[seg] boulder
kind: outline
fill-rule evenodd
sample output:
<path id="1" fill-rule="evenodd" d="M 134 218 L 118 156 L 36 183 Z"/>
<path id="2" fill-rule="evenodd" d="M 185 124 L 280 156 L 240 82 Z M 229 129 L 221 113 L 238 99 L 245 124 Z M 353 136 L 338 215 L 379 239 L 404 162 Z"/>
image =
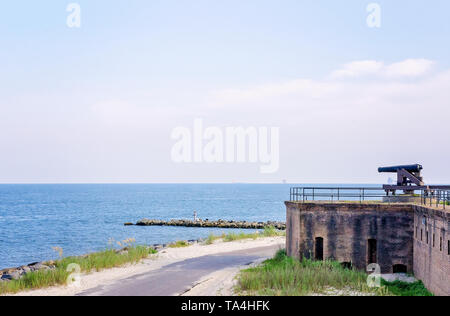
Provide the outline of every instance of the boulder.
<path id="1" fill-rule="evenodd" d="M 31 266 L 29 266 L 32 272 L 33 271 L 39 271 L 50 270 L 50 266 L 49 268 L 48 266 L 43 264 L 44 263 L 38 263 L 36 264 L 35 264 Z"/>
<path id="2" fill-rule="evenodd" d="M 26 274 L 31 272 L 31 270 L 29 266 L 22 266 L 21 269 L 23 272 L 23 274 Z"/>
<path id="3" fill-rule="evenodd" d="M 19 270 L 17 270 L 12 272 L 8 275 L 14 280 L 17 280 L 21 278 L 21 274 Z"/>
<path id="4" fill-rule="evenodd" d="M 11 275 L 7 274 L 3 274 L 0 279 L 3 281 L 9 281 L 13 280 L 13 277 Z"/>

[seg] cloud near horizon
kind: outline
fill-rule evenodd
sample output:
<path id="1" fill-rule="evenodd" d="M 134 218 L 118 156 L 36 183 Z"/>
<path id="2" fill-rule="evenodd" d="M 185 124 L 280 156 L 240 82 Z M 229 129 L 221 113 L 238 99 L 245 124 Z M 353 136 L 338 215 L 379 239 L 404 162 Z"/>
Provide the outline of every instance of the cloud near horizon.
<path id="1" fill-rule="evenodd" d="M 329 178 L 345 178 L 346 170 L 352 170 L 352 174 L 361 176 L 360 180 L 378 178 L 372 169 L 376 166 L 387 164 L 420 162 L 426 165 L 426 171 L 430 171 L 436 182 L 450 180 L 450 172 L 444 171 L 432 173 L 446 164 L 443 158 L 450 154 L 448 144 L 450 109 L 450 70 L 431 71 L 435 62 L 422 59 L 409 59 L 386 65 L 382 62 L 354 62 L 334 71 L 323 79 L 297 79 L 242 88 L 226 89 L 214 92 L 209 100 L 208 106 L 227 118 L 232 113 L 238 113 L 236 120 L 258 124 L 281 126 L 282 144 L 282 156 L 281 167 L 287 166 L 285 171 L 298 169 L 296 175 L 308 181 L 317 181 L 318 175 L 323 173 L 320 162 L 324 164 L 334 163 L 340 166 L 339 170 L 329 171 Z"/>
<path id="2" fill-rule="evenodd" d="M 4 182 L 28 182 L 37 179 L 53 182 L 188 182 L 271 181 L 278 182 L 282 179 L 300 183 L 325 182 L 375 182 L 380 179 L 375 169 L 378 165 L 400 163 L 424 163 L 426 170 L 426 179 L 430 182 L 450 182 L 450 172 L 442 168 L 446 165 L 450 151 L 448 144 L 450 109 L 450 69 L 433 69 L 434 62 L 429 60 L 409 59 L 388 65 L 378 61 L 367 62 L 354 61 L 332 71 L 321 79 L 301 78 L 250 86 L 198 90 L 194 93 L 184 94 L 186 87 L 171 87 L 175 93 L 153 91 L 149 96 L 136 95 L 131 98 L 121 97 L 117 94 L 111 94 L 110 99 L 71 111 L 51 112 L 44 124 L 30 118 L 27 122 L 27 135 L 15 124 L 22 111 L 19 106 L 7 109 L 11 114 L 0 119 L 10 136 L 0 140 L 5 151 L 15 154 L 5 157 Z M 192 165 L 186 164 L 174 165 L 169 156 L 174 142 L 169 138 L 173 129 L 180 126 L 191 128 L 196 118 L 202 118 L 206 127 L 280 127 L 280 168 L 278 173 L 264 177 L 259 174 L 257 165 Z M 20 168 L 23 172 L 22 178 L 18 178 L 13 168 Z M 36 168 L 29 164 L 29 156 L 35 157 L 32 164 L 46 168 Z M 330 165 L 340 167 L 336 168 L 323 168 Z M 23 146 L 16 147 L 19 139 Z M 34 152 L 45 152 L 39 156 Z M 23 104 L 30 103 L 24 99 Z"/>
<path id="3" fill-rule="evenodd" d="M 206 126 L 226 127 L 231 126 L 268 126 L 281 127 L 281 172 L 274 177 L 290 178 L 291 171 L 299 165 L 307 166 L 295 174 L 301 181 L 320 181 L 317 177 L 321 172 L 318 162 L 339 164 L 343 168 L 329 173 L 329 179 L 341 177 L 344 169 L 354 169 L 353 174 L 361 175 L 361 179 L 372 179 L 377 178 L 370 167 L 392 163 L 419 162 L 430 165 L 442 166 L 444 162 L 432 152 L 440 151 L 441 156 L 450 154 L 450 149 L 445 145 L 450 129 L 447 119 L 450 115 L 448 104 L 450 97 L 450 70 L 432 71 L 435 62 L 424 59 L 407 59 L 389 65 L 379 61 L 355 61 L 333 71 L 322 79 L 302 78 L 252 86 L 208 91 L 195 97 L 173 99 L 173 108 L 153 106 L 129 106 L 125 103 L 106 103 L 96 106 L 95 114 L 106 122 L 109 128 L 119 127 L 147 129 L 149 133 L 141 133 L 142 137 L 149 137 L 151 128 L 161 131 L 158 136 L 181 125 L 190 128 L 195 118 L 203 118 Z M 419 150 L 419 144 L 426 144 L 428 151 Z M 250 176 L 251 172 L 244 168 L 240 174 Z M 294 139 L 302 139 L 297 144 Z"/>
<path id="4" fill-rule="evenodd" d="M 233 88 L 218 90 L 211 93 L 208 100 L 208 107 L 225 109 L 235 106 L 242 110 L 253 109 L 252 105 L 264 108 L 275 106 L 279 110 L 285 108 L 307 108 L 311 111 L 323 108 L 339 109 L 359 106 L 363 109 L 370 105 L 376 108 L 381 108 L 391 105 L 407 103 L 420 105 L 424 98 L 432 99 L 442 95 L 449 95 L 444 87 L 450 83 L 449 78 L 450 70 L 430 73 L 434 65 L 434 61 L 423 59 L 408 59 L 387 65 L 379 61 L 357 61 L 346 64 L 341 68 L 333 71 L 323 79 L 297 79 L 274 83 L 270 83 L 242 88 Z M 438 103 L 444 102 L 446 99 L 438 99 Z"/>
<path id="5" fill-rule="evenodd" d="M 406 60 L 386 65 L 384 62 L 372 60 L 356 61 L 343 65 L 343 67 L 330 73 L 330 78 L 333 79 L 358 78 L 366 76 L 376 76 L 386 78 L 398 78 L 419 77 L 429 72 L 435 63 L 433 61 L 425 59 L 408 59 Z"/>

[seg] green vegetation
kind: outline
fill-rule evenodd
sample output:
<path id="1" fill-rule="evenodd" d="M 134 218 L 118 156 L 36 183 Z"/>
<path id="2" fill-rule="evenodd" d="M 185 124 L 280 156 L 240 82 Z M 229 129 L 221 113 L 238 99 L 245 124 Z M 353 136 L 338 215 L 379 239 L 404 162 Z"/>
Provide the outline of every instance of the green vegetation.
<path id="1" fill-rule="evenodd" d="M 266 261 L 260 266 L 241 271 L 236 288 L 237 293 L 245 295 L 278 296 L 301 296 L 318 294 L 319 295 L 367 295 L 382 296 L 405 295 L 429 295 L 429 293 L 419 282 L 407 285 L 401 282 L 396 282 L 390 283 L 384 282 L 380 288 L 372 288 L 367 285 L 367 274 L 363 272 L 344 268 L 339 262 L 331 261 L 318 261 L 306 260 L 300 261 L 287 256 L 285 250 L 281 250 L 276 254 L 274 258 Z"/>
<path id="2" fill-rule="evenodd" d="M 212 235 L 214 234 L 209 235 L 205 242 L 206 245 L 209 245 L 213 243 L 217 240 L 221 239 L 225 242 L 229 242 L 248 239 L 255 239 L 263 237 L 268 237 L 285 236 L 285 231 L 280 231 L 271 226 L 270 227 L 266 227 L 263 231 L 259 232 L 251 233 L 247 233 L 243 232 L 237 233 L 232 232 L 227 234 L 223 234 L 220 236 Z"/>
<path id="3" fill-rule="evenodd" d="M 213 244 L 216 240 L 221 239 L 223 239 L 225 236 L 225 234 L 221 235 L 223 236 L 217 236 L 213 234 L 210 234 L 207 239 L 206 239 L 204 243 L 207 245 L 209 245 Z"/>
<path id="4" fill-rule="evenodd" d="M 286 231 L 282 231 L 278 230 L 274 227 L 272 226 L 268 226 L 270 227 L 265 227 L 263 231 L 260 234 L 261 237 L 271 237 L 282 236 L 286 236 Z"/>
<path id="5" fill-rule="evenodd" d="M 134 264 L 156 252 L 153 248 L 141 246 L 132 246 L 126 248 L 119 252 L 114 249 L 110 249 L 100 252 L 91 254 L 81 257 L 69 257 L 59 260 L 54 263 L 55 269 L 43 271 L 37 271 L 28 273 L 20 279 L 7 282 L 0 282 L 0 295 L 10 293 L 15 293 L 26 290 L 44 288 L 59 285 L 64 285 L 68 283 L 68 279 L 71 273 L 76 272 L 80 272 L 89 273 L 93 271 L 100 271 L 106 269 L 122 266 L 129 263 Z M 80 270 L 76 271 L 70 268 L 79 265 Z"/>
<path id="6" fill-rule="evenodd" d="M 190 244 L 186 241 L 178 241 L 169 245 L 170 248 L 181 248 L 190 246 Z"/>
<path id="7" fill-rule="evenodd" d="M 237 233 L 231 232 L 233 233 L 228 233 L 228 234 L 224 236 L 223 241 L 226 242 L 231 242 L 239 240 L 248 239 L 257 239 L 259 236 L 259 234 L 257 233 L 248 234 L 243 232 Z"/>
<path id="8" fill-rule="evenodd" d="M 396 296 L 435 296 L 427 290 L 422 281 L 418 281 L 414 283 L 408 283 L 399 281 L 389 282 L 382 280 L 382 286 L 386 287 L 389 292 Z"/>

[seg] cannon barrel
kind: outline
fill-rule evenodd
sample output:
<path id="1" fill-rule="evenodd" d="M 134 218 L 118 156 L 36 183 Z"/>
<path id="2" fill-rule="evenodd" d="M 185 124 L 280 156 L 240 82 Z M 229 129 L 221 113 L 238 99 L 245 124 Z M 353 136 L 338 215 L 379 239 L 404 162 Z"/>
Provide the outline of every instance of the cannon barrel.
<path id="1" fill-rule="evenodd" d="M 381 173 L 395 173 L 398 171 L 403 169 L 409 172 L 419 172 L 423 169 L 422 165 L 418 164 L 414 164 L 412 165 L 405 165 L 386 167 L 382 167 L 378 169 L 378 172 Z"/>

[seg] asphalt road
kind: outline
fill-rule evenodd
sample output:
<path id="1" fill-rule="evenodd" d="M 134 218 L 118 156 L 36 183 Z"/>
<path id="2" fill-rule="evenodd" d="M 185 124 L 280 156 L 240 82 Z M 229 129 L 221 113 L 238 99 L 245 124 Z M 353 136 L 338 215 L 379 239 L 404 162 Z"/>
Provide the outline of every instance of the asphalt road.
<path id="1" fill-rule="evenodd" d="M 80 293 L 79 296 L 169 296 L 182 294 L 192 287 L 192 285 L 199 281 L 204 277 L 214 272 L 227 268 L 244 266 L 252 263 L 257 260 L 272 257 L 279 248 L 279 246 L 269 246 L 225 253 L 218 255 L 211 255 L 190 259 L 167 265 L 157 270 L 140 275 L 136 275 L 107 286 L 102 286 Z"/>

